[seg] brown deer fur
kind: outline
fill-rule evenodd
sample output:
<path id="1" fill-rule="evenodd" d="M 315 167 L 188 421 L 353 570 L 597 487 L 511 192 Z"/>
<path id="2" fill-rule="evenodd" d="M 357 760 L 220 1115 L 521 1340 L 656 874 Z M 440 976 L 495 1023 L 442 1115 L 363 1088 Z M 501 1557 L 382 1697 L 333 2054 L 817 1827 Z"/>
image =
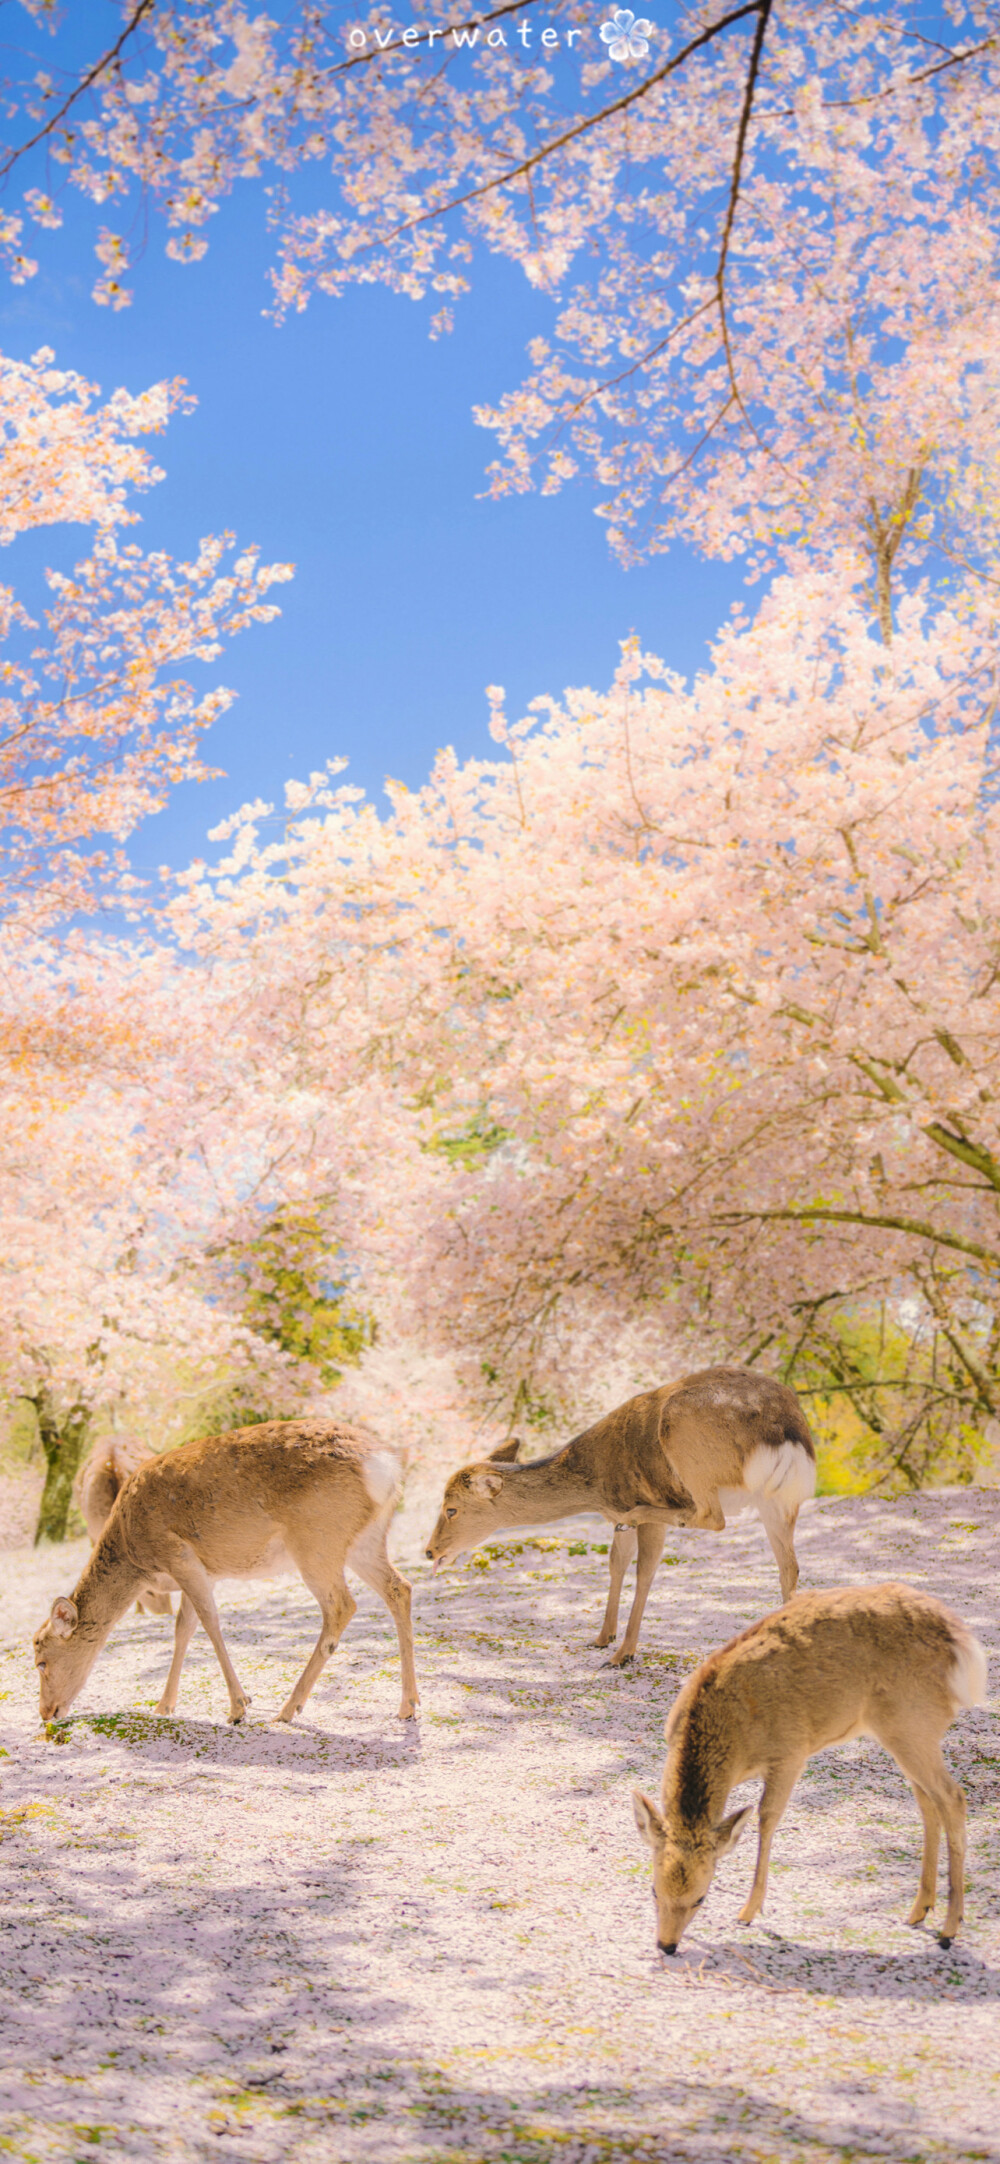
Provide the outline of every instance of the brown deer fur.
<path id="1" fill-rule="evenodd" d="M 792 1595 L 799 1577 L 792 1535 L 799 1507 L 815 1488 L 815 1446 L 794 1392 L 779 1382 L 748 1369 L 721 1367 L 703 1371 L 628 1400 L 547 1459 L 517 1466 L 518 1443 L 507 1444 L 490 1459 L 462 1469 L 450 1478 L 426 1552 L 436 1567 L 505 1530 L 596 1511 L 614 1524 L 608 1602 L 596 1645 L 601 1648 L 614 1640 L 622 1582 L 630 1560 L 637 1555 L 636 1591 L 624 1639 L 609 1665 L 619 1665 L 633 1657 L 649 1590 L 670 1525 L 723 1530 L 727 1512 L 756 1507 L 778 1563 L 783 1599 Z"/>
<path id="2" fill-rule="evenodd" d="M 119 1492 L 127 1479 L 143 1465 L 154 1461 L 154 1454 L 133 1438 L 116 1436 L 95 1444 L 78 1472 L 74 1485 L 77 1499 L 92 1545 L 96 1545 Z M 147 1587 L 138 1596 L 136 1606 L 143 1613 L 173 1615 L 170 1591 L 155 1591 Z"/>
<path id="3" fill-rule="evenodd" d="M 819 1750 L 862 1734 L 882 1742 L 912 1785 L 923 1824 L 924 1846 L 918 1894 L 907 1921 L 918 1925 L 935 1905 L 939 1832 L 943 1828 L 948 1848 L 949 1898 L 940 1943 L 950 1945 L 963 1917 L 966 1800 L 941 1758 L 940 1739 L 961 1708 L 983 1702 L 987 1666 L 982 1647 L 963 1623 L 934 1598 L 901 1585 L 804 1593 L 709 1656 L 680 1691 L 665 1725 L 669 1751 L 663 1778 L 660 1810 L 638 1789 L 633 1796 L 637 1827 L 653 1851 L 658 1944 L 671 1955 L 710 1886 L 717 1862 L 741 1835 L 751 1807 L 723 1816 L 731 1789 L 749 1778 L 763 1778 L 754 1882 L 738 1920 L 748 1924 L 764 1905 L 771 1840 L 806 1761 Z"/>
<path id="4" fill-rule="evenodd" d="M 43 1721 L 63 1715 L 75 1699 L 111 1629 L 144 1585 L 163 1591 L 174 1582 L 185 1596 L 176 1620 L 174 1655 L 158 1713 L 173 1713 L 183 1661 L 197 1618 L 210 1637 L 228 1686 L 231 1721 L 241 1720 L 248 1703 L 223 1642 L 212 1584 L 219 1577 L 254 1577 L 296 1567 L 321 1606 L 322 1626 L 317 1644 L 278 1718 L 289 1721 L 300 1711 L 356 1607 L 343 1577 L 345 1563 L 382 1596 L 393 1617 L 399 1641 L 403 1687 L 400 1717 L 413 1717 L 418 1703 L 410 1619 L 410 1588 L 389 1563 L 384 1540 L 399 1488 L 400 1461 L 369 1436 L 338 1421 L 307 1419 L 270 1422 L 193 1442 L 142 1465 L 122 1487 L 72 1598 L 60 1597 L 34 1639 Z"/>

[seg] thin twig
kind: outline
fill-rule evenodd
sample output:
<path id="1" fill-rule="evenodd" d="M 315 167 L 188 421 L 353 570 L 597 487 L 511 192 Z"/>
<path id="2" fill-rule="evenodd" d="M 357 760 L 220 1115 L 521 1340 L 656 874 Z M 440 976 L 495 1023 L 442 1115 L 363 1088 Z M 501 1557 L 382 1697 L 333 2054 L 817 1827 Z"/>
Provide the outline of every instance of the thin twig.
<path id="1" fill-rule="evenodd" d="M 115 43 L 89 70 L 67 97 L 60 108 L 31 139 L 12 150 L 0 161 L 0 180 L 5 179 L 18 161 L 52 133 L 72 107 L 116 60 L 142 20 L 156 6 L 156 0 L 139 0 L 131 18 Z"/>
<path id="2" fill-rule="evenodd" d="M 673 73 L 695 52 L 708 44 L 725 29 L 750 16 L 759 15 L 763 6 L 770 8 L 773 0 L 749 0 L 747 4 L 729 12 L 694 39 L 661 68 L 628 93 L 553 139 L 516 166 L 437 207 L 419 214 L 393 227 L 376 241 L 365 243 L 365 247 L 386 246 L 402 234 L 435 220 L 521 178 L 556 152 L 614 115 L 627 109 Z"/>

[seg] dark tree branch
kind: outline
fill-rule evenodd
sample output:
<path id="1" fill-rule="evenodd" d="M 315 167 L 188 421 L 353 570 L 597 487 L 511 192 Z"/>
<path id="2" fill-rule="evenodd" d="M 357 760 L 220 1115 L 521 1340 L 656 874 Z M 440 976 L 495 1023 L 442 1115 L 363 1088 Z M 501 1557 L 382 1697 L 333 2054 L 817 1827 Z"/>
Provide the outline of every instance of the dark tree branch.
<path id="1" fill-rule="evenodd" d="M 151 12 L 158 0 L 138 0 L 131 17 L 114 45 L 92 66 L 68 95 L 59 109 L 32 138 L 11 150 L 0 160 L 0 180 L 6 179 L 16 163 L 53 132 L 78 100 L 87 92 L 107 69 L 113 65 L 145 16 Z"/>
<path id="2" fill-rule="evenodd" d="M 924 1221 L 894 1215 L 818 1206 L 804 1206 L 798 1209 L 749 1210 L 721 1215 L 719 1222 L 733 1224 L 772 1221 L 804 1223 L 825 1221 L 896 1230 L 972 1256 L 986 1263 L 995 1270 L 1000 1262 L 997 1251 L 977 1242 Z"/>
<path id="3" fill-rule="evenodd" d="M 773 0 L 747 0 L 747 4 L 729 12 L 701 33 L 671 59 L 634 89 L 553 139 L 516 166 L 445 203 L 402 222 L 368 246 L 386 246 L 402 234 L 443 218 L 449 213 L 522 178 L 569 143 L 579 138 L 618 113 L 625 111 L 680 68 L 692 54 L 708 45 L 723 31 L 734 24 L 770 9 Z"/>

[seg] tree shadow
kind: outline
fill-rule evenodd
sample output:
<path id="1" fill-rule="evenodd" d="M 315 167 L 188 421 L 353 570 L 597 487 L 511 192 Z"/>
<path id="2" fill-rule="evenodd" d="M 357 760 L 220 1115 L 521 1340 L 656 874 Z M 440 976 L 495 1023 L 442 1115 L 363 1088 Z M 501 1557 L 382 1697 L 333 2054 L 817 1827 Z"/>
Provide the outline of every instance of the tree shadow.
<path id="1" fill-rule="evenodd" d="M 417 2060 L 405 2067 L 345 2068 L 334 2095 L 316 2095 L 292 2074 L 255 2077 L 274 2105 L 338 2136 L 337 2162 L 348 2152 L 339 2145 L 352 2128 L 370 2127 L 369 2140 L 351 2146 L 350 2155 L 377 2157 L 387 2149 L 418 2164 L 553 2164 L 660 2164 L 696 2158 L 699 2164 L 788 2163 L 808 2157 L 812 2164 L 862 2164 L 926 2156 L 915 2112 L 851 2090 L 838 2127 L 831 2127 L 829 2114 L 784 2108 L 734 2082 L 677 2078 L 626 2083 L 597 2079 L 573 2085 L 511 2083 L 502 2091 L 448 2079 L 433 2063 Z M 995 2164 L 1000 2148 L 978 2140 L 970 2147 L 935 2140 L 932 2152 L 937 2164 Z"/>
<path id="2" fill-rule="evenodd" d="M 673 2164 L 686 2155 L 708 2164 L 808 2158 L 815 2164 L 933 2155 L 938 2164 L 991 2163 L 1000 2153 L 979 2139 L 968 2145 L 924 2141 L 918 2111 L 857 2080 L 832 2085 L 840 2116 L 774 2103 L 737 2079 L 665 2077 L 660 2069 L 612 2081 L 598 2067 L 589 2078 L 561 2082 L 505 2062 L 495 2082 L 449 2076 L 419 2047 L 421 1998 L 433 1990 L 434 1967 L 462 1970 L 463 1950 L 438 1927 L 433 1907 L 414 1902 L 414 1954 L 404 1988 L 386 1989 L 375 1963 L 364 1966 L 367 1842 L 347 1839 L 332 1855 L 293 1864 L 278 1856 L 268 1883 L 231 1876 L 165 1886 L 128 1855 L 61 1850 L 58 1879 L 34 1858 L 12 1872 L 4 1916 L 2 2125 L 16 2136 L 23 2126 L 90 2141 L 101 2128 L 131 2157 L 297 2157 L 305 2151 L 376 2164 L 387 2155 L 428 2164 L 616 2164 Z M 767 2005 L 785 1993 L 832 1998 L 991 2000 L 1000 1995 L 998 1972 L 966 1951 L 917 1943 L 912 1957 L 814 1950 L 770 1934 L 745 1948 L 732 1941 L 687 1946 L 678 1960 L 649 1965 L 643 1989 L 662 1993 L 666 2056 L 672 2002 L 705 1984 L 753 1984 Z"/>

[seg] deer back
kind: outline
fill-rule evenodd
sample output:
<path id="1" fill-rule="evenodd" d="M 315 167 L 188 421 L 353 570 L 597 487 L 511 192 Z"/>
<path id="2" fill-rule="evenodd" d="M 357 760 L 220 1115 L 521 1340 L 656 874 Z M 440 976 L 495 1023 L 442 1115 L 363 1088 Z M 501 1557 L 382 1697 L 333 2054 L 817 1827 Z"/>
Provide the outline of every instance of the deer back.
<path id="1" fill-rule="evenodd" d="M 142 1467 L 121 1494 L 118 1514 L 130 1553 L 149 1571 L 169 1570 L 169 1551 L 177 1540 L 191 1546 L 211 1576 L 249 1576 L 285 1566 L 285 1542 L 290 1534 L 298 1550 L 304 1541 L 328 1556 L 343 1556 L 372 1520 L 391 1509 L 400 1473 L 397 1459 L 361 1431 L 341 1422 L 309 1419 L 269 1422 L 190 1442 Z"/>
<path id="2" fill-rule="evenodd" d="M 586 1472 L 608 1507 L 624 1513 L 642 1504 L 681 1510 L 692 1506 L 691 1479 L 699 1491 L 741 1490 L 749 1462 L 758 1450 L 787 1454 L 789 1444 L 806 1459 L 811 1477 L 815 1464 L 815 1445 L 794 1391 L 772 1378 L 747 1369 L 719 1367 L 697 1372 L 678 1381 L 632 1398 L 575 1439 L 563 1454 L 569 1470 Z"/>
<path id="3" fill-rule="evenodd" d="M 615 1409 L 572 1441 L 553 1463 L 565 1468 L 567 1478 L 579 1479 L 591 1487 L 607 1508 L 623 1514 L 642 1505 L 687 1509 L 693 1501 L 661 1440 L 663 1405 L 672 1385 L 636 1396 Z"/>
<path id="4" fill-rule="evenodd" d="M 789 1455 L 789 1447 L 803 1459 L 811 1477 L 815 1474 L 815 1444 L 795 1392 L 778 1380 L 746 1369 L 721 1367 L 695 1373 L 661 1395 L 659 1437 L 661 1449 L 681 1483 L 696 1469 L 699 1486 L 708 1483 L 716 1490 L 743 1488 L 750 1463 L 761 1452 L 782 1459 Z"/>
<path id="5" fill-rule="evenodd" d="M 937 1600 L 903 1585 L 886 1585 L 801 1594 L 709 1656 L 687 1682 L 670 1712 L 665 1731 L 669 1749 L 663 1788 L 664 1807 L 686 1824 L 721 1813 L 731 1786 L 790 1761 L 803 1761 L 816 1751 L 862 1733 L 881 1734 L 888 1721 L 911 1727 L 931 1727 L 938 1736 L 984 1678 L 975 1660 L 982 1652 L 964 1624 Z"/>

